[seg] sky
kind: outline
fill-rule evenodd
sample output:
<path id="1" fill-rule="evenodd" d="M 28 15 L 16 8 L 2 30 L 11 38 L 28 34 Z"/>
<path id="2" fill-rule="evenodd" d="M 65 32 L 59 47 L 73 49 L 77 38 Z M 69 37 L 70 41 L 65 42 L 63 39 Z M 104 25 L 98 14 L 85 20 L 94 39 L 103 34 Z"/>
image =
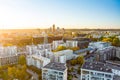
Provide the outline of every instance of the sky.
<path id="1" fill-rule="evenodd" d="M 65 28 L 74 28 L 79 29 L 84 28 L 88 28 L 93 29 L 91 28 L 102 29 L 112 29 L 110 28 L 120 29 L 120 0 L 0 0 L 0 29 L 15 29 L 40 28 L 47 28 L 51 27 L 54 23 L 56 26 L 56 27 Z"/>

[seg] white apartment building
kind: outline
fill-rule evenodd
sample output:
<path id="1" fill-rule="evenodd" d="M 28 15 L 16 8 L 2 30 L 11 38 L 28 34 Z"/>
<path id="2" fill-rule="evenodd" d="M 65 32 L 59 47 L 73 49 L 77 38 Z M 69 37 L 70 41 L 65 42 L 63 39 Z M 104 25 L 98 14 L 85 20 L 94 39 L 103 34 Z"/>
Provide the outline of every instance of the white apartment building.
<path id="1" fill-rule="evenodd" d="M 114 73 L 113 75 L 112 70 L 112 69 L 107 66 L 106 64 L 99 62 L 86 62 L 82 65 L 81 70 L 81 80 L 113 80 Z"/>
<path id="2" fill-rule="evenodd" d="M 110 47 L 106 47 L 102 49 L 97 50 L 96 53 L 98 53 L 94 55 L 96 55 L 96 59 L 99 61 L 102 61 L 103 62 L 107 60 L 114 59 L 112 58 L 116 57 L 116 48 L 113 46 L 108 46 Z"/>
<path id="3" fill-rule="evenodd" d="M 37 50 L 41 51 L 42 54 L 40 55 L 45 55 L 47 51 L 48 52 L 51 52 L 51 44 L 40 44 L 36 45 L 28 45 L 26 46 L 26 50 L 29 55 L 34 54 L 35 54 Z"/>
<path id="4" fill-rule="evenodd" d="M 10 46 L 6 47 L 0 46 L 0 66 L 6 65 L 9 64 L 14 64 L 18 62 L 18 58 L 17 47 L 15 46 Z"/>
<path id="5" fill-rule="evenodd" d="M 37 46 L 39 50 L 48 49 L 46 50 L 51 51 L 51 44 L 38 44 Z"/>
<path id="6" fill-rule="evenodd" d="M 89 48 L 96 49 L 103 49 L 103 48 L 111 46 L 111 44 L 107 42 L 93 42 L 89 43 L 88 49 Z"/>
<path id="7" fill-rule="evenodd" d="M 8 55 L 12 55 L 17 54 L 17 47 L 15 46 L 7 46 L 9 47 L 4 47 L 4 53 Z"/>
<path id="8" fill-rule="evenodd" d="M 26 48 L 27 54 L 32 55 L 30 54 L 35 54 L 37 49 L 37 46 L 33 45 L 27 45 Z"/>
<path id="9" fill-rule="evenodd" d="M 53 41 L 52 44 L 52 49 L 54 50 L 59 46 L 66 46 L 66 45 L 63 40 L 55 40 L 57 41 Z"/>
<path id="10" fill-rule="evenodd" d="M 31 66 L 29 65 L 31 65 L 35 66 L 40 69 L 49 63 L 50 63 L 50 59 L 47 58 L 42 56 L 39 54 L 35 54 L 31 55 L 28 55 L 26 58 L 27 61 L 27 65 Z"/>
<path id="11" fill-rule="evenodd" d="M 55 49 L 59 46 L 72 47 L 78 47 L 78 41 L 67 40 L 65 43 L 63 40 L 56 40 L 58 41 L 53 41 L 52 46 L 53 51 Z"/>
<path id="12" fill-rule="evenodd" d="M 73 41 L 67 40 L 66 43 L 66 47 L 78 47 L 78 41 Z"/>
<path id="13" fill-rule="evenodd" d="M 62 63 L 52 62 L 48 64 L 42 68 L 42 80 L 67 80 L 67 69 L 66 64 Z"/>
<path id="14" fill-rule="evenodd" d="M 66 60 L 70 60 L 70 59 L 74 58 L 73 50 L 71 50 L 67 49 L 69 50 L 64 50 L 56 52 L 53 53 L 54 57 L 54 60 L 55 62 L 66 63 Z"/>
<path id="15" fill-rule="evenodd" d="M 106 61 L 107 66 L 109 66 L 111 68 L 114 75 L 120 76 L 120 65 L 118 61 L 118 63 L 116 62 Z"/>

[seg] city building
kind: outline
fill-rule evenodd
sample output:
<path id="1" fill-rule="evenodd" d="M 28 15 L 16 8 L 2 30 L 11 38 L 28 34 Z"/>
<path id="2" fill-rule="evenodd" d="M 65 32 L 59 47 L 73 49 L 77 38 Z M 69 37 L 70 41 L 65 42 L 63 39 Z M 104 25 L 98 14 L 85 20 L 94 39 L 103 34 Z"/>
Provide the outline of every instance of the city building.
<path id="1" fill-rule="evenodd" d="M 78 41 L 76 41 L 70 40 L 72 41 L 68 40 L 66 42 L 66 47 L 78 47 Z"/>
<path id="2" fill-rule="evenodd" d="M 17 64 L 18 62 L 18 60 L 19 56 L 17 55 L 13 55 L 9 56 L 0 56 L 0 66 L 2 66 L 12 64 Z"/>
<path id="3" fill-rule="evenodd" d="M 38 44 L 37 46 L 39 50 L 41 50 L 48 49 L 46 50 L 51 51 L 51 44 Z"/>
<path id="4" fill-rule="evenodd" d="M 93 50 L 90 48 L 84 48 L 86 49 L 82 49 L 72 52 L 74 53 L 76 57 L 81 56 L 86 56 L 88 52 L 89 53 Z"/>
<path id="5" fill-rule="evenodd" d="M 26 46 L 26 50 L 27 54 L 31 55 L 32 54 L 36 54 L 36 51 L 40 50 L 38 51 L 41 52 L 41 55 L 46 55 L 47 52 L 51 52 L 51 48 L 52 50 L 51 45 L 52 44 L 39 44 L 37 45 L 28 45 Z"/>
<path id="6" fill-rule="evenodd" d="M 54 23 L 52 27 L 54 28 L 52 29 L 54 33 L 55 31 L 55 25 Z"/>
<path id="7" fill-rule="evenodd" d="M 36 53 L 37 47 L 38 46 L 32 45 L 28 45 L 27 44 L 26 49 L 27 54 L 31 55 Z"/>
<path id="8" fill-rule="evenodd" d="M 109 66 L 111 68 L 114 75 L 120 76 L 120 61 L 119 63 L 110 61 L 106 61 L 107 66 Z"/>
<path id="9" fill-rule="evenodd" d="M 120 47 L 116 47 L 116 57 L 120 59 Z"/>
<path id="10" fill-rule="evenodd" d="M 35 66 L 40 69 L 49 63 L 50 63 L 50 59 L 47 58 L 42 56 L 39 54 L 35 54 L 33 55 L 29 55 L 26 57 L 27 65 L 31 66 L 29 65 L 31 65 Z"/>
<path id="11" fill-rule="evenodd" d="M 95 56 L 96 54 L 96 60 L 99 61 L 103 62 L 107 60 L 114 59 L 112 58 L 116 57 L 116 48 L 112 46 L 108 46 L 110 47 L 107 47 L 97 50 Z"/>
<path id="12" fill-rule="evenodd" d="M 87 47 L 94 49 L 103 49 L 103 48 L 111 46 L 111 44 L 107 42 L 93 42 L 89 43 L 89 46 Z"/>
<path id="13" fill-rule="evenodd" d="M 76 37 L 71 40 L 78 41 L 78 47 L 81 49 L 87 47 L 88 47 L 89 43 L 90 43 L 90 39 L 89 38 L 81 37 Z"/>
<path id="14" fill-rule="evenodd" d="M 63 40 L 56 40 L 55 42 L 54 40 L 52 44 L 53 50 L 57 48 L 59 46 L 63 46 L 72 48 L 73 47 L 78 47 L 78 41 L 71 40 L 67 40 L 65 43 Z"/>
<path id="15" fill-rule="evenodd" d="M 0 66 L 11 64 L 15 64 L 18 63 L 18 58 L 19 56 L 17 52 L 17 47 L 15 46 L 10 46 L 6 47 L 0 46 Z"/>
<path id="16" fill-rule="evenodd" d="M 54 50 L 59 46 L 66 46 L 66 45 L 63 40 L 55 40 L 57 41 L 53 41 L 52 44 L 52 49 Z"/>
<path id="17" fill-rule="evenodd" d="M 52 62 L 48 64 L 42 68 L 42 80 L 67 80 L 67 69 L 66 64 L 62 63 Z"/>
<path id="18" fill-rule="evenodd" d="M 66 61 L 74 58 L 73 51 L 74 50 L 71 50 L 67 49 L 69 50 L 64 50 L 52 53 L 54 54 L 54 60 L 55 62 L 66 63 Z"/>
<path id="19" fill-rule="evenodd" d="M 86 62 L 82 65 L 81 70 L 81 80 L 113 80 L 114 73 L 113 75 L 112 70 L 112 69 L 107 66 L 106 64 L 99 62 Z"/>

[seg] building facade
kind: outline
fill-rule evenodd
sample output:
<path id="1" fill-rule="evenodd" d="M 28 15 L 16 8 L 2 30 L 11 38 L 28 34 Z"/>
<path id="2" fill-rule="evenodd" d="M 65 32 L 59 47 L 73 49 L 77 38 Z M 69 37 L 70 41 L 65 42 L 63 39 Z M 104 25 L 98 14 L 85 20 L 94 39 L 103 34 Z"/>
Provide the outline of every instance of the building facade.
<path id="1" fill-rule="evenodd" d="M 31 65 L 35 66 L 40 69 L 49 63 L 50 63 L 50 59 L 47 58 L 37 54 L 33 54 L 35 55 L 28 55 L 26 58 L 27 61 L 27 65 L 31 66 L 29 65 Z"/>
<path id="2" fill-rule="evenodd" d="M 116 57 L 116 48 L 112 46 L 110 46 L 103 49 L 99 50 L 97 50 L 97 51 L 95 55 L 96 55 L 96 60 L 99 61 L 103 62 L 107 60 L 114 59 L 112 58 Z"/>
<path id="3" fill-rule="evenodd" d="M 0 66 L 12 64 L 14 64 L 18 63 L 18 58 L 19 56 L 17 52 L 17 47 L 15 46 L 10 46 L 6 47 L 0 46 Z"/>
<path id="4" fill-rule="evenodd" d="M 103 49 L 103 48 L 111 46 L 111 44 L 107 42 L 93 42 L 89 43 L 89 46 L 87 47 L 94 49 Z"/>
<path id="5" fill-rule="evenodd" d="M 114 74 L 113 74 L 111 69 L 103 63 L 99 62 L 86 62 L 82 65 L 81 72 L 81 80 L 113 80 L 113 78 Z"/>
<path id="6" fill-rule="evenodd" d="M 74 58 L 73 51 L 74 50 L 71 50 L 67 49 L 69 50 L 64 50 L 52 53 L 54 54 L 54 60 L 55 62 L 66 63 L 66 61 L 71 59 Z"/>
<path id="7" fill-rule="evenodd" d="M 48 64 L 42 68 L 42 80 L 67 80 L 67 68 L 65 64 L 64 63 L 60 63 L 52 62 Z"/>

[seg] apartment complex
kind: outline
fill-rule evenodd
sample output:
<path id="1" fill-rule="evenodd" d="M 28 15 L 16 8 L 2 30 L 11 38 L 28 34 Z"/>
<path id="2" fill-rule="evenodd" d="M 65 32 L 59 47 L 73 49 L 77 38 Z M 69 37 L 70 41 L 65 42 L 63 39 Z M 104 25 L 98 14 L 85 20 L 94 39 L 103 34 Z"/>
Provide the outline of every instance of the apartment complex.
<path id="1" fill-rule="evenodd" d="M 107 60 L 114 59 L 112 58 L 116 57 L 116 48 L 112 46 L 108 46 L 110 47 L 106 47 L 100 50 L 97 50 L 95 55 L 96 55 L 97 60 L 96 58 L 96 60 L 103 62 Z"/>
<path id="2" fill-rule="evenodd" d="M 6 47 L 0 46 L 0 66 L 6 65 L 9 64 L 14 64 L 18 63 L 18 58 L 19 56 L 17 52 L 17 47 L 15 46 L 10 46 Z"/>
<path id="3" fill-rule="evenodd" d="M 54 54 L 54 60 L 55 62 L 66 63 L 66 61 L 71 59 L 74 58 L 73 51 L 74 50 L 71 50 L 67 49 L 69 50 L 64 50 L 52 53 Z"/>
<path id="4" fill-rule="evenodd" d="M 112 70 L 112 69 L 107 66 L 106 64 L 99 62 L 86 62 L 82 65 L 81 72 L 81 80 L 113 80 L 114 73 L 113 75 Z"/>
<path id="5" fill-rule="evenodd" d="M 42 80 L 67 80 L 67 69 L 66 64 L 62 63 L 52 62 L 48 64 L 42 68 Z"/>
<path id="6" fill-rule="evenodd" d="M 56 40 L 58 41 L 53 41 L 52 45 L 54 46 L 52 46 L 53 50 L 57 48 L 59 46 L 72 47 L 78 47 L 78 41 L 68 40 L 65 42 L 62 40 Z"/>
<path id="7" fill-rule="evenodd" d="M 26 58 L 27 61 L 27 65 L 31 65 L 35 66 L 40 69 L 49 63 L 50 63 L 50 59 L 49 59 L 38 54 L 33 54 L 35 55 L 28 55 Z"/>
<path id="8" fill-rule="evenodd" d="M 107 42 L 93 42 L 89 43 L 89 46 L 87 47 L 94 49 L 99 49 L 97 50 L 102 49 L 103 49 L 103 48 L 111 46 L 111 44 Z"/>

